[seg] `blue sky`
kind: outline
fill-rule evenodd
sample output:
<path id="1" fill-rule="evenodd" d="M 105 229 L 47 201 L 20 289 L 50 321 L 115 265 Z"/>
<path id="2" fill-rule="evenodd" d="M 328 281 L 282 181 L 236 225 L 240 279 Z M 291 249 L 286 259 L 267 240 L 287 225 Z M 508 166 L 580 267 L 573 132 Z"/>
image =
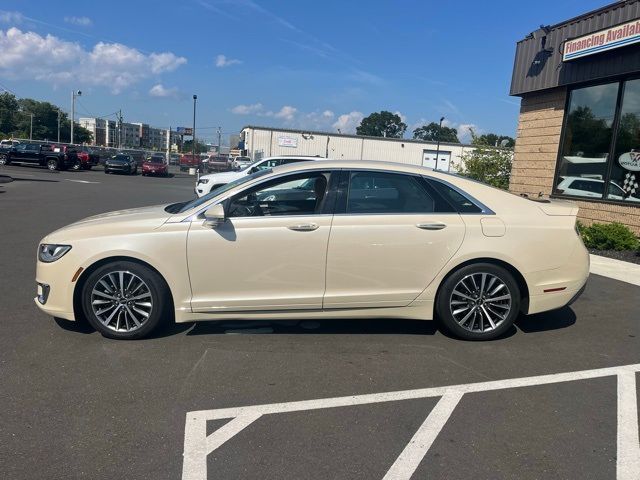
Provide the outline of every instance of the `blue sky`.
<path id="1" fill-rule="evenodd" d="M 3 0 L 0 12 L 0 89 L 7 89 L 18 96 L 47 100 L 69 109 L 71 89 L 84 91 L 77 108 L 77 116 L 103 116 L 122 109 L 125 121 L 141 121 L 160 127 L 191 125 L 193 92 L 198 95 L 198 135 L 213 140 L 217 125 L 226 133 L 234 133 L 247 124 L 352 132 L 362 116 L 381 109 L 401 113 L 410 130 L 443 116 L 466 137 L 470 125 L 478 131 L 515 135 L 519 100 L 508 95 L 516 41 L 543 24 L 553 24 L 606 4 L 602 1 L 576 0 L 523 2 L 497 1 L 492 2 L 405 0 L 337 1 L 197 0 L 163 1 L 140 0 L 99 2 L 77 1 Z"/>

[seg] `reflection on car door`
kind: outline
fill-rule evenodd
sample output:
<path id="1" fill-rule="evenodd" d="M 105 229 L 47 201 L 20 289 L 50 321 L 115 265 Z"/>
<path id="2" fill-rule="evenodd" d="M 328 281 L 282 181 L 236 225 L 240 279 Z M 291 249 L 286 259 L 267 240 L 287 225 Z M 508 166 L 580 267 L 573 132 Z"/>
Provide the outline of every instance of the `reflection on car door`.
<path id="1" fill-rule="evenodd" d="M 222 312 L 226 311 L 320 309 L 325 288 L 326 254 L 332 215 L 331 173 L 317 172 L 291 174 L 265 181 L 240 193 L 224 202 L 228 220 L 214 229 L 204 226 L 202 219 L 193 220 L 188 234 L 187 255 L 192 291 L 192 311 L 197 312 Z"/>
<path id="2" fill-rule="evenodd" d="M 327 284 L 323 305 L 325 309 L 345 308 L 406 306 L 414 300 L 435 277 L 461 245 L 465 232 L 465 225 L 459 214 L 450 207 L 443 206 L 442 200 L 436 192 L 429 193 L 429 187 L 420 176 L 377 171 L 343 172 L 339 189 L 345 192 L 338 202 L 332 226 L 327 259 Z"/>

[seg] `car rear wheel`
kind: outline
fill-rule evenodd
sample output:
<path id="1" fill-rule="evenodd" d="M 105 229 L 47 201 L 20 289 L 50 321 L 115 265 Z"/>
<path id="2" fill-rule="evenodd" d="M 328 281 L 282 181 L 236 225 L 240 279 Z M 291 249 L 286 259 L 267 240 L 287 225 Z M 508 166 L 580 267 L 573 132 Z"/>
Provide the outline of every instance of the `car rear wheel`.
<path id="1" fill-rule="evenodd" d="M 48 170 L 53 171 L 58 170 L 58 161 L 55 159 L 48 159 L 46 165 L 48 169 Z"/>
<path id="2" fill-rule="evenodd" d="M 451 333 L 460 338 L 468 340 L 487 340 L 495 338 L 506 332 L 513 324 L 518 315 L 520 306 L 520 290 L 512 274 L 500 266 L 488 263 L 480 263 L 466 266 L 456 271 L 447 278 L 441 287 L 436 300 L 436 310 L 438 318 L 443 326 Z"/>
<path id="3" fill-rule="evenodd" d="M 74 162 L 71 168 L 74 171 L 78 171 L 82 169 L 82 165 L 80 161 L 75 161 L 77 162 Z"/>
<path id="4" fill-rule="evenodd" d="M 8 156 L 5 154 L 0 154 L 0 166 L 3 165 L 9 165 L 10 163 L 9 159 L 8 161 Z"/>
<path id="5" fill-rule="evenodd" d="M 161 276 L 149 268 L 133 262 L 125 261 L 117 261 L 100 267 L 90 274 L 82 288 L 82 303 L 83 311 L 89 323 L 105 337 L 117 339 L 135 339 L 147 336 L 159 326 L 168 316 L 170 292 Z"/>

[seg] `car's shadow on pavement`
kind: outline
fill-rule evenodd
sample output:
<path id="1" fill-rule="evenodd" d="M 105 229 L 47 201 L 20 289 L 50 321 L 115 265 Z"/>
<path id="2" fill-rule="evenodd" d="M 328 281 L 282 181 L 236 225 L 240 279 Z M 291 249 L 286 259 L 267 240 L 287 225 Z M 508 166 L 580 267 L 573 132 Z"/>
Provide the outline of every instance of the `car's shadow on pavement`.
<path id="1" fill-rule="evenodd" d="M 244 321 L 207 321 L 183 323 L 171 323 L 160 328 L 147 338 L 156 339 L 177 335 L 185 332 L 189 336 L 244 334 L 322 334 L 381 335 L 434 335 L 438 332 L 449 338 L 456 338 L 446 330 L 440 327 L 438 321 L 430 321 L 395 319 L 314 319 L 307 320 L 257 321 L 250 320 Z M 559 310 L 528 316 L 520 316 L 512 327 L 494 340 L 502 340 L 511 337 L 520 331 L 525 334 L 530 334 L 567 328 L 575 324 L 576 316 L 571 308 L 565 307 Z M 55 322 L 66 331 L 83 334 L 98 333 L 85 321 L 70 321 L 55 317 Z"/>

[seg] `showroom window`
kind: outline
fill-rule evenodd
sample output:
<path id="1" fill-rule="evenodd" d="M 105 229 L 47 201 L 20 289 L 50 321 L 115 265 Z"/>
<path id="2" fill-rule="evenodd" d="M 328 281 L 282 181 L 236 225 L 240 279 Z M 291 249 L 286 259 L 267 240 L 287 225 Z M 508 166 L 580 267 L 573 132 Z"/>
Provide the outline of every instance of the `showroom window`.
<path id="1" fill-rule="evenodd" d="M 640 80 L 624 81 L 575 89 L 571 91 L 568 104 L 563 139 L 560 151 L 554 189 L 554 194 L 576 197 L 580 197 L 617 202 L 640 202 L 640 193 L 636 187 L 640 176 Z"/>

